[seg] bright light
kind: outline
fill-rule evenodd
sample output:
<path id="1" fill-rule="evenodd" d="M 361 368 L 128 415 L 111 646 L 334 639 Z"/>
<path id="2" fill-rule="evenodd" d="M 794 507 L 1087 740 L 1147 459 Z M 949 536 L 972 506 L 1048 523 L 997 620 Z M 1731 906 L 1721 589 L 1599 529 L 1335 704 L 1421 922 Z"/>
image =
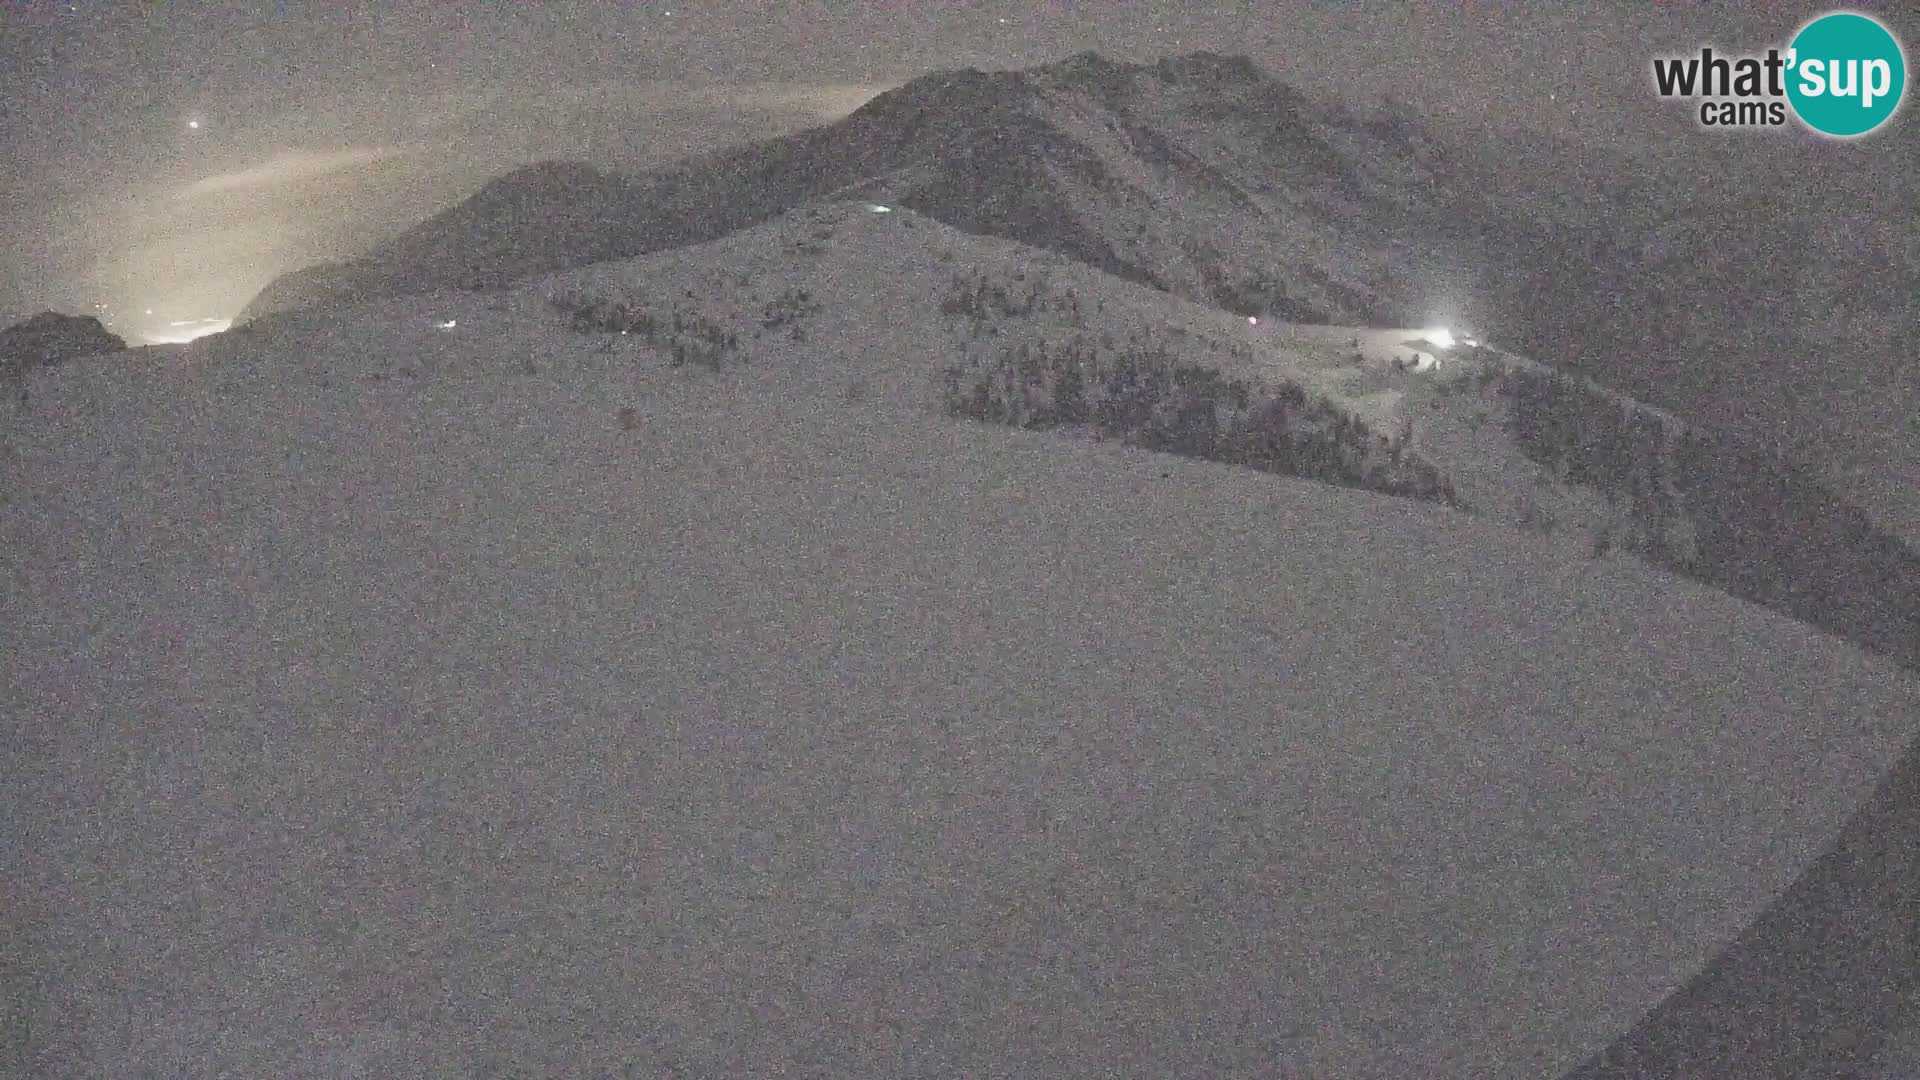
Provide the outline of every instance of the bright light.
<path id="1" fill-rule="evenodd" d="M 882 214 L 892 212 L 891 208 L 887 206 L 879 204 L 868 204 L 867 208 L 870 212 Z"/>
<path id="2" fill-rule="evenodd" d="M 144 334 L 145 339 L 152 344 L 183 344 L 207 336 L 228 330 L 232 324 L 232 319 L 202 319 L 172 322 L 168 331 L 162 333 Z"/>
<path id="3" fill-rule="evenodd" d="M 187 125 L 190 129 L 197 130 L 201 126 L 200 121 L 196 120 L 190 120 Z"/>
<path id="4" fill-rule="evenodd" d="M 1449 330 L 1443 326 L 1424 331 L 1424 340 L 1440 348 L 1451 348 L 1455 345 L 1455 341 Z"/>
<path id="5" fill-rule="evenodd" d="M 1258 326 L 1258 318 L 1253 316 L 1248 316 L 1248 322 L 1250 326 Z"/>
<path id="6" fill-rule="evenodd" d="M 448 320 L 442 321 L 435 324 L 442 329 L 451 329 L 455 328 L 457 324 L 457 320 Z"/>

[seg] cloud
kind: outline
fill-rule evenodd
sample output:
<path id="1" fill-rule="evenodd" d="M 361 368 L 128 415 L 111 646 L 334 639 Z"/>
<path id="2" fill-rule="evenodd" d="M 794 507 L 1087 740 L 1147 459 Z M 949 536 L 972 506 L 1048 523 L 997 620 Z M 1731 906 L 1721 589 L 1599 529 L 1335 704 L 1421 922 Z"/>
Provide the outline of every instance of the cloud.
<path id="1" fill-rule="evenodd" d="M 295 186 L 313 179 L 401 156 L 408 151 L 400 147 L 385 146 L 381 147 L 354 147 L 329 151 L 294 151 L 284 152 L 262 163 L 237 171 L 205 177 L 187 185 L 176 193 L 177 198 L 190 199 L 212 194 L 239 191 L 259 191 Z"/>

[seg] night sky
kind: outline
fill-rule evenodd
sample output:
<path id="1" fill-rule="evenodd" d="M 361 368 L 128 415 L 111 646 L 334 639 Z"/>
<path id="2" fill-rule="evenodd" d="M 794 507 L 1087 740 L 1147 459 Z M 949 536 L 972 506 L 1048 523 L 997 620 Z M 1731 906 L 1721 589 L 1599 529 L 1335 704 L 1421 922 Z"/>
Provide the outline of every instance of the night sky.
<path id="1" fill-rule="evenodd" d="M 1248 54 L 1271 73 L 1317 92 L 1366 101 L 1391 92 L 1454 128 L 1547 134 L 1652 157 L 1658 168 L 1711 175 L 1724 185 L 1765 184 L 1768 170 L 1797 157 L 1846 181 L 1864 170 L 1846 164 L 1887 146 L 1836 147 L 1805 136 L 1708 135 L 1685 107 L 1653 98 L 1647 66 L 1655 53 L 1782 44 L 1818 6 L 1694 5 L 1658 13 L 1538 4 L 1412 5 L 1251 4 L 1208 10 L 1181 4 L 622 3 L 328 3 L 3 4 L 0 24 L 0 321 L 48 307 L 83 313 L 105 304 L 130 337 L 171 321 L 231 317 L 273 275 L 316 261 L 351 255 L 446 206 L 513 166 L 555 156 L 629 168 L 836 119 L 879 91 L 937 67 L 1026 67 L 1092 48 L 1118 59 L 1144 60 L 1199 49 Z"/>

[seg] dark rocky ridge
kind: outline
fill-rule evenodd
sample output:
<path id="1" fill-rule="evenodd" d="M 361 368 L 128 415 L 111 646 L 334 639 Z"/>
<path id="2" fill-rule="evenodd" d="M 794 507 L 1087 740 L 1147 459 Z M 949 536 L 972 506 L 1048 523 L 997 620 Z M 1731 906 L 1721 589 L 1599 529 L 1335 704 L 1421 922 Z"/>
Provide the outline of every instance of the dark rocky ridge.
<path id="1" fill-rule="evenodd" d="M 98 319 L 91 316 L 73 316 L 47 311 L 0 331 L 0 371 L 16 377 L 33 367 L 53 365 L 80 357 L 125 350 L 127 346 L 123 339 L 107 331 Z"/>
<path id="2" fill-rule="evenodd" d="M 1436 143 L 1412 126 L 1372 121 L 1321 105 L 1262 74 L 1248 59 L 1200 53 L 1146 65 L 1121 64 L 1087 53 L 1025 72 L 939 71 L 882 94 L 835 124 L 693 160 L 655 173 L 623 178 L 565 162 L 532 166 L 495 181 L 471 198 L 352 263 L 302 271 L 271 284 L 243 313 L 242 319 L 288 308 L 447 288 L 488 288 L 549 270 L 706 241 L 816 200 L 865 196 L 893 201 L 960 228 L 1051 248 L 1132 280 L 1234 310 L 1324 321 L 1418 322 L 1424 315 L 1426 285 L 1460 260 L 1420 255 L 1437 245 L 1413 241 L 1379 246 L 1411 225 L 1467 236 L 1504 225 L 1500 216 L 1476 214 L 1475 228 L 1443 220 L 1459 209 L 1434 196 L 1433 170 L 1448 168 Z"/>

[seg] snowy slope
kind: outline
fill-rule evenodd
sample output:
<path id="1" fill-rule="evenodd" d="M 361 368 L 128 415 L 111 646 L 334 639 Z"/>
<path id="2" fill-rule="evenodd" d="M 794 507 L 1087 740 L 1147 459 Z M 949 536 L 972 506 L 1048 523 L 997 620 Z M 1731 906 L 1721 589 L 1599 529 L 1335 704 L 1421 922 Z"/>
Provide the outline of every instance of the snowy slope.
<path id="1" fill-rule="evenodd" d="M 1802 461 L 1912 541 L 1920 519 L 1911 481 L 1920 453 L 1909 424 L 1920 396 L 1906 334 L 1920 263 L 1899 188 L 1860 182 L 1848 221 L 1754 230 L 1755 220 L 1795 221 L 1794 207 L 1832 196 L 1833 170 L 1780 163 L 1780 175 L 1721 190 L 1603 153 L 1542 142 L 1534 135 L 1444 137 L 1402 108 L 1360 114 L 1277 83 L 1244 58 L 1198 53 L 1135 65 L 1087 53 L 1020 71 L 942 71 L 915 78 L 828 126 L 687 161 L 643 177 L 608 177 L 584 166 L 548 162 L 499 179 L 469 199 L 348 264 L 305 269 L 272 283 L 245 314 L 458 286 L 491 286 L 548 270 L 706 241 L 823 200 L 867 198 L 896 203 L 974 233 L 1016 239 L 1209 305 L 1276 318 L 1397 323 L 1468 317 L 1496 328 L 1503 343 L 1674 411 L 1711 430 L 1757 436 Z M 1850 173 L 1869 178 L 1894 167 L 1890 158 Z"/>
<path id="2" fill-rule="evenodd" d="M 665 271 L 632 264 L 595 268 L 511 294 L 421 297 L 35 373 L 31 407 L 7 417 L 0 564 L 13 588 L 0 653 L 10 658 L 8 896 L 28 959 L 27 1063 L 41 1075 L 276 1075 L 1253 1075 L 1542 1077 L 1586 1061 L 1698 973 L 1829 848 L 1911 739 L 1916 678 L 1790 621 L 1626 562 L 1591 562 L 1445 510 L 1160 455 L 957 423 L 849 397 L 856 378 L 880 401 L 911 399 L 888 373 L 938 347 L 923 324 L 845 308 L 741 342 L 751 366 L 672 369 L 638 343 L 570 331 L 548 294 Z M 1856 1032 L 1824 1015 L 1770 1013 L 1764 999 L 1718 1058 L 1769 1076 L 1749 1055 L 1790 1037 L 1814 1055 Z M 807 278 L 738 250 L 720 263 L 776 296 Z M 665 298 L 710 304 L 696 278 L 640 280 Z M 1888 957 L 1877 942 L 1843 954 L 1864 969 Z M 823 340 L 870 343 L 833 358 L 807 351 Z M 903 305 L 929 283 L 889 273 Z M 1836 890 L 1847 910 L 1886 898 Z"/>
<path id="3" fill-rule="evenodd" d="M 938 399 L 945 370 L 1017 381 L 1022 352 L 1084 355 L 1106 362 L 1159 358 L 1204 367 L 1259 387 L 1293 386 L 1382 439 L 1397 440 L 1406 461 L 1434 465 L 1464 508 L 1574 553 L 1623 553 L 1722 589 L 1904 662 L 1920 666 L 1920 557 L 1765 448 L 1730 444 L 1616 393 L 1495 349 L 1453 350 L 1433 373 L 1395 372 L 1390 362 L 1420 330 L 1256 322 L 1128 283 L 1051 252 L 965 233 L 900 208 L 879 214 L 856 202 L 806 208 L 710 243 L 553 275 L 535 286 L 580 315 L 610 361 L 652 363 L 657 349 L 712 360 L 730 385 L 790 381 L 894 406 L 921 406 Z M 498 333 L 463 322 L 458 334 Z"/>

